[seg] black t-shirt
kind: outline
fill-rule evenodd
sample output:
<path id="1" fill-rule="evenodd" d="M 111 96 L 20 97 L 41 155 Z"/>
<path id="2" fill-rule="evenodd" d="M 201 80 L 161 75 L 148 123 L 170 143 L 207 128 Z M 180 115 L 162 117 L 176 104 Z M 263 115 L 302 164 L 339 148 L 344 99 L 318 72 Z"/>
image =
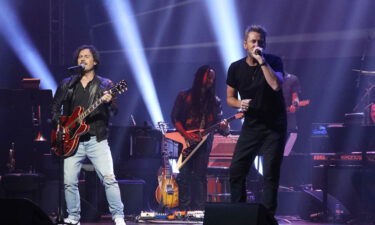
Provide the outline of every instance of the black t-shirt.
<path id="1" fill-rule="evenodd" d="M 228 74 L 226 83 L 230 86 L 238 91 L 242 99 L 252 99 L 249 110 L 246 114 L 246 118 L 251 120 L 254 119 L 260 119 L 267 123 L 275 124 L 275 122 L 284 126 L 285 114 L 285 105 L 282 90 L 275 91 L 270 87 L 266 81 L 260 66 L 249 66 L 246 62 L 246 58 L 243 58 L 233 63 L 232 63 L 228 70 Z M 275 72 L 283 72 L 283 65 L 280 57 L 268 54 L 264 54 L 265 59 Z"/>

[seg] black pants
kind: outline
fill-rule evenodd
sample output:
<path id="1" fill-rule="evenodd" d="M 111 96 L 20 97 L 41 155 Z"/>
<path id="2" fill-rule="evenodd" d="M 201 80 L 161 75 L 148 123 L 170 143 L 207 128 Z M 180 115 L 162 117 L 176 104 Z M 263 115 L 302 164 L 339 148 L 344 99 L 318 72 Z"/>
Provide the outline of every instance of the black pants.
<path id="1" fill-rule="evenodd" d="M 180 170 L 180 172 L 177 178 L 177 182 L 179 186 L 179 201 L 181 210 L 204 210 L 204 203 L 206 202 L 207 190 L 207 181 L 206 177 L 208 160 L 212 145 L 213 137 L 214 136 L 210 135 L 205 142 L 197 151 L 192 157 Z"/>
<path id="2" fill-rule="evenodd" d="M 235 203 L 240 202 L 246 202 L 247 198 L 246 187 L 246 177 L 249 171 L 251 164 L 254 160 L 255 156 L 259 154 L 263 155 L 263 185 L 262 204 L 273 214 L 275 213 L 277 206 L 277 194 L 279 182 L 281 162 L 282 164 L 283 151 L 285 143 L 286 129 L 280 130 L 275 130 L 267 128 L 267 126 L 261 123 L 255 123 L 250 126 L 246 126 L 246 121 L 242 128 L 240 136 L 236 145 L 230 169 L 231 201 Z"/>

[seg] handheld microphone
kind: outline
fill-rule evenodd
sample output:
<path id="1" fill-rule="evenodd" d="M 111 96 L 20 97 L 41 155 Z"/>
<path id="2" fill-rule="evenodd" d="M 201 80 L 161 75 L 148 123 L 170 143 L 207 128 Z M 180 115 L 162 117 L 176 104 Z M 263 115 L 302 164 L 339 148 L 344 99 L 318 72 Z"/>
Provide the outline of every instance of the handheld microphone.
<path id="1" fill-rule="evenodd" d="M 255 51 L 255 55 L 259 55 L 262 56 L 262 51 L 260 49 L 256 49 Z"/>
<path id="2" fill-rule="evenodd" d="M 69 67 L 68 66 L 67 70 L 84 70 L 85 66 L 85 64 L 80 64 L 80 65 Z"/>

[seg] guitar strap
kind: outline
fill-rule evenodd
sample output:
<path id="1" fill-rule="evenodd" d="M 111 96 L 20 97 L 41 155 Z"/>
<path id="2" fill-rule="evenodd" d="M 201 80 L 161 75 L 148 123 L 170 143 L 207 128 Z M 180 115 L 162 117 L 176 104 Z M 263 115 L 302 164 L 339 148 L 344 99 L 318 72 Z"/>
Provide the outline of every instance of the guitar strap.
<path id="1" fill-rule="evenodd" d="M 96 94 L 99 84 L 96 82 L 92 82 L 94 83 L 90 86 L 90 90 L 89 105 L 92 105 L 94 103 Z"/>
<path id="2" fill-rule="evenodd" d="M 205 128 L 206 119 L 205 114 L 205 113 L 207 110 L 207 105 L 208 105 L 206 101 L 204 108 L 204 110 L 202 112 L 202 117 L 199 129 L 201 130 Z"/>
<path id="3" fill-rule="evenodd" d="M 204 113 L 202 113 L 202 117 L 200 125 L 199 130 L 204 129 L 205 125 L 205 118 Z"/>
<path id="4" fill-rule="evenodd" d="M 74 101 L 73 97 L 74 97 L 73 93 L 75 88 L 76 83 L 80 80 L 80 76 L 76 75 L 72 75 L 70 80 L 67 86 L 66 94 L 63 100 L 63 114 L 66 115 L 70 115 L 71 113 L 71 105 L 68 103 Z"/>

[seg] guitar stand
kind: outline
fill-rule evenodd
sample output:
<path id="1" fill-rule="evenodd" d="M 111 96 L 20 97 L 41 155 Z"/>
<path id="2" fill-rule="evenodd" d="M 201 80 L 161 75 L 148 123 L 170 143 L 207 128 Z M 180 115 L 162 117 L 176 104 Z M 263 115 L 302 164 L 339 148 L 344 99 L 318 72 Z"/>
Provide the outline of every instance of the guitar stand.
<path id="1" fill-rule="evenodd" d="M 65 160 L 61 157 L 59 157 L 59 167 L 58 165 L 59 174 L 58 189 L 59 187 L 58 198 L 58 205 L 57 216 L 56 220 L 54 224 L 59 225 L 65 225 L 68 224 L 64 222 L 63 210 L 62 199 L 63 193 L 64 195 L 63 178 L 64 174 L 63 169 L 63 160 Z"/>

